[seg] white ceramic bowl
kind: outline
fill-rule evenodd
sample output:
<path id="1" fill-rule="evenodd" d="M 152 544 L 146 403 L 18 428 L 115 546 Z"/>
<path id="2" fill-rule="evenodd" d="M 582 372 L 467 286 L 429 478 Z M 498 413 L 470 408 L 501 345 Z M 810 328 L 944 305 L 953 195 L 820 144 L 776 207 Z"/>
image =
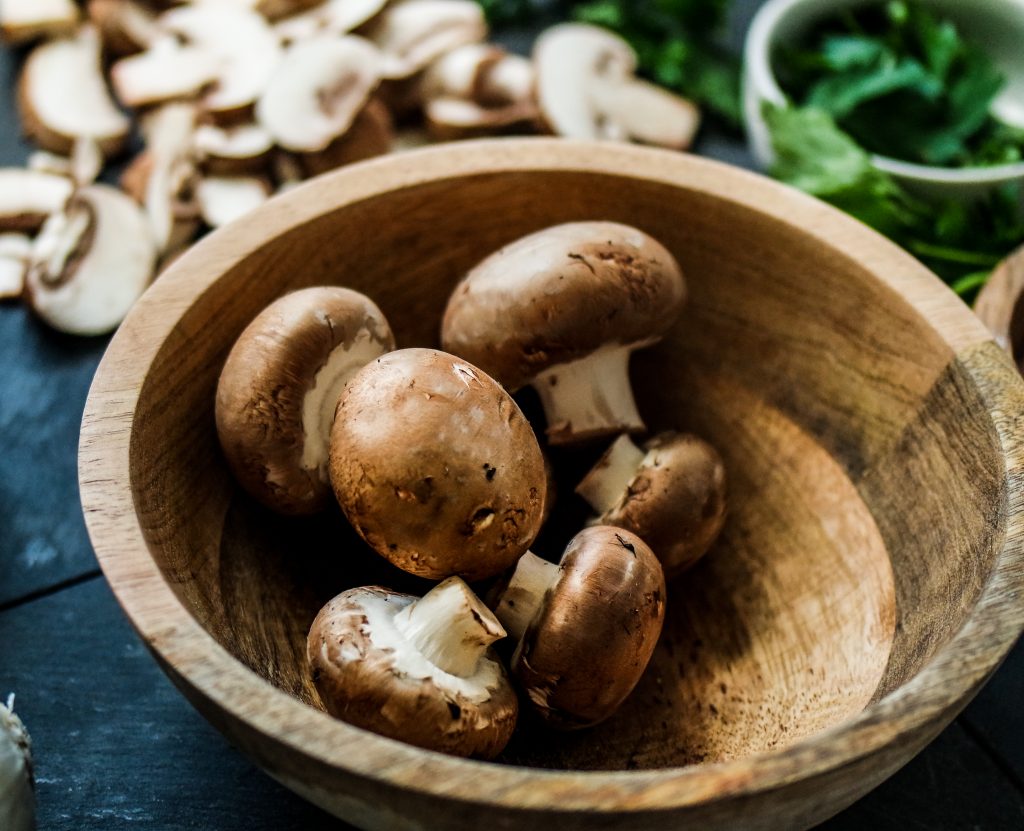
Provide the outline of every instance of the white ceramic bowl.
<path id="1" fill-rule="evenodd" d="M 764 101 L 785 105 L 787 99 L 775 79 L 771 63 L 773 51 L 780 45 L 795 42 L 814 25 L 845 9 L 883 0 L 769 0 L 757 14 L 747 36 L 744 53 L 744 107 L 749 143 L 754 156 L 763 167 L 770 166 L 773 156 L 769 131 L 761 112 Z M 921 0 L 955 22 L 965 36 L 984 47 L 1010 81 L 993 105 L 993 113 L 1005 122 L 1024 127 L 1024 0 Z M 945 168 L 914 164 L 882 156 L 874 156 L 875 166 L 891 174 L 915 192 L 943 197 L 968 199 L 983 195 L 998 185 L 1024 179 L 1024 162 L 987 167 Z"/>

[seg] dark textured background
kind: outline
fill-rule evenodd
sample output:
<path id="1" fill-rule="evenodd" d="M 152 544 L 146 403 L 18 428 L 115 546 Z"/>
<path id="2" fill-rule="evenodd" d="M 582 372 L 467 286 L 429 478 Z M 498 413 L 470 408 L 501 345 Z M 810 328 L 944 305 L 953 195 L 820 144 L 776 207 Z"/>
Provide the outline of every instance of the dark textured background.
<path id="1" fill-rule="evenodd" d="M 189 706 L 158 668 L 126 622 L 97 568 L 81 518 L 76 480 L 78 426 L 91 378 L 107 339 L 75 339 L 49 332 L 16 304 L 0 306 L 0 590 L 0 696 L 13 689 L 18 695 L 17 707 L 34 738 L 41 831 L 171 831 L 177 829 L 288 831 L 347 828 L 282 788 L 251 765 Z M 1024 649 L 1020 646 L 968 710 L 913 762 L 875 792 L 822 827 L 829 831 L 938 829 L 1020 831 L 1024 823 Z M 21 55 L 0 52 L 0 166 L 23 164 L 30 148 L 19 139 L 12 90 Z M 711 132 L 703 136 L 697 151 L 742 165 L 750 162 L 740 139 Z M 736 43 L 757 0 L 738 2 L 732 27 Z"/>

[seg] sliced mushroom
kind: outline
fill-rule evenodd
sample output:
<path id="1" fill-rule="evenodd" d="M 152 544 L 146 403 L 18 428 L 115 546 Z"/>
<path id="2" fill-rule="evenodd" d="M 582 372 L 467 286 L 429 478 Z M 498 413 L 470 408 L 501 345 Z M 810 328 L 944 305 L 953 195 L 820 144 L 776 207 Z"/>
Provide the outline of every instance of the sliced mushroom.
<path id="1" fill-rule="evenodd" d="M 594 524 L 616 526 L 633 532 L 648 543 L 661 563 L 667 578 L 671 579 L 691 567 L 706 553 L 720 533 L 726 519 L 726 473 L 721 457 L 710 444 L 691 434 L 664 433 L 650 440 L 640 450 L 627 435 L 617 439 L 576 489 L 598 514 Z"/>
<path id="2" fill-rule="evenodd" d="M 502 60 L 506 54 L 502 48 L 486 43 L 469 43 L 445 53 L 432 63 L 424 70 L 420 84 L 423 99 L 428 101 L 440 98 L 458 98 L 475 101 L 482 79 L 492 67 Z"/>
<path id="3" fill-rule="evenodd" d="M 634 140 L 679 149 L 689 146 L 699 125 L 699 111 L 689 102 L 635 78 L 638 57 L 627 42 L 605 29 L 584 24 L 568 23 L 549 28 L 537 39 L 534 50 L 538 98 L 541 110 L 552 131 L 561 136 L 582 139 Z"/>
<path id="4" fill-rule="evenodd" d="M 685 284 L 677 261 L 665 247 L 641 230 L 616 223 L 586 222 L 556 226 L 518 240 L 477 265 L 455 289 L 443 318 L 442 342 L 445 349 L 478 365 L 513 392 L 528 384 L 538 390 L 547 418 L 547 435 L 551 444 L 571 444 L 644 429 L 629 383 L 628 364 L 631 352 L 657 342 L 680 315 L 685 297 Z"/>
<path id="5" fill-rule="evenodd" d="M 14 698 L 13 694 L 8 697 L 6 704 L 0 700 L 0 827 L 6 831 L 36 831 L 36 801 L 30 738 L 20 718 L 13 712 Z"/>
<path id="6" fill-rule="evenodd" d="M 463 45 L 484 40 L 487 36 L 487 26 L 481 7 L 471 0 L 400 0 L 390 5 L 370 23 L 366 30 L 366 35 L 379 46 L 385 57 L 382 68 L 382 77 L 394 79 L 407 78 L 422 70 L 445 53 Z"/>
<path id="7" fill-rule="evenodd" d="M 18 103 L 24 131 L 43 148 L 67 156 L 78 139 L 93 139 L 106 158 L 115 155 L 124 147 L 130 127 L 129 119 L 115 106 L 108 92 L 100 63 L 100 42 L 95 28 L 84 24 L 73 38 L 53 40 L 36 47 L 27 60 L 21 74 L 18 91 Z"/>
<path id="8" fill-rule="evenodd" d="M 176 7 L 159 17 L 160 26 L 217 57 L 218 65 L 215 83 L 203 98 L 203 107 L 217 118 L 230 119 L 250 109 L 267 87 L 278 68 L 283 54 L 279 39 L 261 15 L 243 8 L 219 4 Z"/>
<path id="9" fill-rule="evenodd" d="M 307 153 L 321 151 L 348 130 L 379 82 L 379 53 L 371 43 L 355 35 L 336 39 L 320 38 L 296 44 L 289 48 L 278 71 L 257 104 L 257 120 L 275 139 L 280 146 L 288 150 Z"/>
<path id="10" fill-rule="evenodd" d="M 76 191 L 62 212 L 51 215 L 34 242 L 26 283 L 26 296 L 35 312 L 46 322 L 58 330 L 77 335 L 94 335 L 106 333 L 116 327 L 148 285 L 153 275 L 156 250 L 146 218 L 130 198 L 116 189 L 103 185 L 92 185 Z"/>
<path id="11" fill-rule="evenodd" d="M 27 235 L 12 233 L 0 233 L 0 300 L 6 300 L 18 298 L 23 294 L 25 275 L 27 271 L 32 245 L 31 239 Z"/>
<path id="12" fill-rule="evenodd" d="M 314 683 L 328 712 L 356 726 L 420 747 L 445 753 L 489 759 L 500 753 L 512 735 L 518 712 L 518 701 L 503 667 L 489 646 L 506 635 L 497 619 L 462 581 L 452 577 L 419 599 L 378 587 L 352 589 L 336 597 L 319 612 L 308 635 L 307 655 Z"/>
<path id="13" fill-rule="evenodd" d="M 221 60 L 206 48 L 181 44 L 174 36 L 165 36 L 155 42 L 144 52 L 121 59 L 112 66 L 110 72 L 111 82 L 117 98 L 123 105 L 136 108 L 174 100 L 194 98 L 214 83 L 218 76 Z"/>
<path id="14" fill-rule="evenodd" d="M 71 194 L 74 185 L 68 177 L 47 172 L 14 168 L 0 168 L 0 231 L 14 231 L 32 233 L 38 230 L 49 215 L 61 209 Z"/>
<path id="15" fill-rule="evenodd" d="M 545 498 L 545 465 L 533 430 L 513 400 L 493 379 L 463 360 L 429 349 L 404 349 L 382 357 L 362 370 L 342 393 L 331 438 L 330 473 L 335 494 L 350 523 L 372 548 L 399 568 L 433 580 L 456 575 L 473 582 L 503 572 L 525 552 L 540 530 Z"/>
<path id="16" fill-rule="evenodd" d="M 485 108 L 474 102 L 455 98 L 443 98 L 430 101 L 426 104 L 424 112 L 429 133 L 436 141 L 447 141 L 494 135 L 510 132 L 521 132 L 535 129 L 539 118 L 539 113 L 533 102 L 524 102 L 492 108 Z"/>
<path id="17" fill-rule="evenodd" d="M 212 228 L 218 228 L 244 216 L 264 203 L 271 196 L 271 186 L 268 180 L 256 177 L 207 176 L 199 179 L 196 190 L 196 199 L 204 222 Z"/>
<path id="18" fill-rule="evenodd" d="M 110 55 L 121 57 L 145 50 L 158 40 L 163 34 L 156 21 L 156 15 L 149 7 L 135 0 L 88 0 L 87 13 L 91 21 L 96 25 L 106 52 Z"/>
<path id="19" fill-rule="evenodd" d="M 472 98 L 478 103 L 487 107 L 530 101 L 535 103 L 536 95 L 536 77 L 533 61 L 515 54 L 505 53 L 500 60 L 486 67 L 479 77 Z"/>
<path id="20" fill-rule="evenodd" d="M 273 137 L 263 128 L 256 124 L 243 124 L 227 127 L 210 124 L 202 124 L 196 127 L 193 138 L 195 150 L 205 170 L 222 175 L 237 175 L 259 173 L 267 169 L 274 146 Z"/>
<path id="21" fill-rule="evenodd" d="M 290 15 L 306 11 L 319 5 L 323 0 L 256 0 L 252 5 L 254 10 L 267 19 L 274 20 Z"/>
<path id="22" fill-rule="evenodd" d="M 73 34 L 79 20 L 79 11 L 73 0 L 3 0 L 0 4 L 0 41 L 11 44 L 26 42 L 41 37 L 49 38 L 67 36 Z"/>
<path id="23" fill-rule="evenodd" d="M 590 727 L 608 718 L 618 709 L 639 681 L 657 644 L 664 621 L 666 594 L 665 578 L 656 557 L 644 541 L 624 529 L 598 526 L 583 530 L 571 540 L 557 566 L 527 552 L 518 563 L 510 581 L 498 597 L 494 612 L 517 645 L 511 663 L 512 673 L 536 711 L 551 726 L 565 730 Z"/>
<path id="24" fill-rule="evenodd" d="M 310 9 L 285 18 L 275 23 L 275 31 L 284 42 L 289 44 L 319 36 L 336 36 L 350 33 L 367 23 L 385 7 L 387 0 L 327 0 Z"/>
<path id="25" fill-rule="evenodd" d="M 343 136 L 318 153 L 302 154 L 299 161 L 307 176 L 313 176 L 353 163 L 386 154 L 391 150 L 394 138 L 394 126 L 389 110 L 379 99 L 374 98 L 369 101 Z"/>
<path id="26" fill-rule="evenodd" d="M 337 287 L 318 287 L 291 293 L 274 302 L 256 317 L 233 346 L 218 382 L 215 413 L 219 439 L 232 471 L 243 488 L 267 507 L 284 514 L 312 514 L 325 508 L 331 501 L 328 467 L 329 439 L 336 403 L 343 388 L 364 365 L 394 348 L 393 336 L 385 318 L 373 302 L 357 292 Z"/>

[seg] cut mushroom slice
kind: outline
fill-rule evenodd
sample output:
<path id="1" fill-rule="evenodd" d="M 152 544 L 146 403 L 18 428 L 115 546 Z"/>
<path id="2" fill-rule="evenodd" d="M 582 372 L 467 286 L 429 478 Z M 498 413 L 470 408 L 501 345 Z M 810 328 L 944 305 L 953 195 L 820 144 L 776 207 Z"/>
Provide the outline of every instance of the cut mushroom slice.
<path id="1" fill-rule="evenodd" d="M 356 162 L 386 154 L 391 150 L 394 139 L 394 128 L 391 115 L 387 107 L 378 99 L 371 99 L 356 118 L 347 132 L 321 152 L 301 155 L 298 160 L 307 176 L 314 176 Z"/>
<path id="2" fill-rule="evenodd" d="M 23 723 L 13 711 L 15 695 L 11 694 L 5 703 L 0 700 L 0 827 L 7 831 L 36 831 L 36 808 L 35 785 L 31 747 L 32 743 Z"/>
<path id="3" fill-rule="evenodd" d="M 73 184 L 69 178 L 49 172 L 16 168 L 0 168 L 0 232 L 13 231 L 33 233 L 39 229 L 49 215 L 61 209 L 72 193 Z"/>
<path id="4" fill-rule="evenodd" d="M 12 233 L 2 233 L 0 237 L 0 300 L 8 300 L 20 297 L 23 292 L 24 282 L 32 247 L 32 240 L 27 235 Z"/>
<path id="5" fill-rule="evenodd" d="M 310 9 L 279 20 L 274 27 L 277 34 L 285 43 L 289 44 L 319 36 L 336 36 L 350 33 L 369 21 L 385 7 L 387 0 L 328 0 Z"/>
<path id="6" fill-rule="evenodd" d="M 379 46 L 385 57 L 382 67 L 382 76 L 391 79 L 409 78 L 446 53 L 460 46 L 484 40 L 487 36 L 487 26 L 481 7 L 471 0 L 401 0 L 388 6 L 366 29 L 366 35 Z"/>
<path id="7" fill-rule="evenodd" d="M 178 99 L 194 98 L 217 79 L 220 63 L 218 57 L 206 48 L 181 44 L 172 36 L 166 36 L 155 42 L 147 51 L 117 61 L 110 69 L 111 83 L 118 99 L 124 106 L 137 108 Z"/>
<path id="8" fill-rule="evenodd" d="M 455 98 L 441 98 L 426 102 L 424 113 L 427 127 L 432 137 L 438 141 L 448 141 L 514 132 L 523 132 L 535 129 L 539 119 L 539 112 L 533 102 L 522 102 L 494 108 L 485 108 L 472 101 Z"/>
<path id="9" fill-rule="evenodd" d="M 357 292 L 338 287 L 318 287 L 287 294 L 264 309 L 243 332 L 229 354 L 218 383 L 215 412 L 219 438 L 230 467 L 241 486 L 264 505 L 282 514 L 303 515 L 323 510 L 332 501 L 328 473 L 329 438 L 337 401 L 342 389 L 363 366 L 394 348 L 394 338 L 384 316 L 372 301 Z"/>
<path id="10" fill-rule="evenodd" d="M 307 638 L 307 656 L 316 688 L 328 712 L 359 727 L 424 748 L 456 755 L 492 759 L 504 748 L 513 733 L 519 704 L 505 671 L 489 645 L 506 635 L 499 622 L 461 579 L 450 578 L 419 599 L 378 587 L 352 589 L 336 597 L 318 613 Z"/>
<path id="11" fill-rule="evenodd" d="M 665 615 L 666 583 L 659 561 L 645 542 L 625 529 L 597 526 L 580 531 L 569 543 L 558 565 L 528 553 L 523 556 L 506 586 L 498 594 L 494 612 L 517 645 L 511 663 L 512 673 L 536 712 L 552 727 L 568 730 L 593 726 L 611 716 L 633 690 L 646 668 L 661 633 Z"/>
<path id="12" fill-rule="evenodd" d="M 432 580 L 456 575 L 470 581 L 485 579 L 507 569 L 529 548 L 540 529 L 545 499 L 545 465 L 533 430 L 517 405 L 499 384 L 475 367 L 458 358 L 429 349 L 406 349 L 391 353 L 366 366 L 341 393 L 331 437 L 330 475 L 335 494 L 350 523 L 375 551 L 401 569 Z"/>
<path id="13" fill-rule="evenodd" d="M 721 457 L 711 445 L 695 436 L 688 434 L 663 433 L 638 448 L 628 436 L 620 436 L 575 489 L 597 513 L 594 524 L 617 526 L 635 533 L 648 543 L 662 564 L 667 578 L 671 579 L 694 565 L 711 547 L 724 525 L 726 516 L 726 473 Z"/>
<path id="14" fill-rule="evenodd" d="M 539 106 L 552 132 L 569 138 L 635 141 L 676 149 L 689 148 L 699 126 L 699 111 L 692 103 L 654 85 L 634 79 L 638 56 L 626 42 L 607 30 L 584 24 L 562 24 L 546 31 L 538 38 L 534 50 Z"/>
<path id="15" fill-rule="evenodd" d="M 535 102 L 535 90 L 536 78 L 533 61 L 518 55 L 506 52 L 499 61 L 486 67 L 479 77 L 472 98 L 483 106 L 493 107 L 514 103 L 530 101 Z"/>
<path id="16" fill-rule="evenodd" d="M 75 37 L 51 41 L 36 47 L 26 62 L 19 82 L 18 103 L 24 129 L 29 136 L 45 149 L 58 154 L 69 155 L 77 139 L 87 138 L 95 141 L 106 158 L 115 155 L 124 147 L 130 127 L 129 119 L 117 108 L 109 95 L 101 68 L 100 42 L 94 26 L 86 25 L 81 27 Z"/>
<path id="17" fill-rule="evenodd" d="M 79 10 L 73 0 L 1 0 L 0 5 L 0 41 L 12 44 L 25 42 L 41 37 L 51 38 L 72 35 L 79 21 Z"/>
<path id="18" fill-rule="evenodd" d="M 477 265 L 455 289 L 445 313 L 442 330 L 443 348 L 480 366 L 512 392 L 531 384 L 538 392 L 546 414 L 548 441 L 556 445 L 573 444 L 644 429 L 630 385 L 628 367 L 631 352 L 657 342 L 677 319 L 685 301 L 685 284 L 678 262 L 664 246 L 640 230 L 616 223 L 586 222 L 555 226 L 518 240 Z"/>
<path id="19" fill-rule="evenodd" d="M 135 0 L 89 0 L 87 7 L 88 18 L 97 26 L 106 53 L 118 57 L 130 55 L 147 49 L 164 34 L 156 22 L 156 16 L 149 7 Z"/>
<path id="20" fill-rule="evenodd" d="M 205 170 L 222 175 L 233 175 L 259 173 L 267 168 L 274 145 L 273 137 L 263 128 L 255 124 L 245 124 L 229 127 L 225 127 L 209 124 L 202 124 L 196 127 L 193 138 L 195 150 Z"/>
<path id="21" fill-rule="evenodd" d="M 208 176 L 200 179 L 196 189 L 196 198 L 203 221 L 212 228 L 218 228 L 244 216 L 264 203 L 271 196 L 271 186 L 268 180 L 255 177 L 246 177 Z"/>
<path id="22" fill-rule="evenodd" d="M 161 27 L 184 39 L 188 43 L 215 55 L 218 63 L 215 83 L 203 98 L 203 107 L 217 118 L 231 118 L 251 107 L 267 87 L 282 60 L 282 49 L 278 38 L 261 14 L 232 5 L 202 4 L 175 8 L 159 16 Z"/>
<path id="23" fill-rule="evenodd" d="M 420 83 L 421 93 L 424 100 L 429 101 L 441 98 L 458 98 L 466 100 L 475 100 L 484 75 L 505 57 L 505 51 L 499 47 L 485 43 L 470 43 L 452 50 L 442 55 L 425 69 Z"/>
<path id="24" fill-rule="evenodd" d="M 26 283 L 26 296 L 35 312 L 48 324 L 61 331 L 78 335 L 99 335 L 115 329 L 152 279 L 156 250 L 145 216 L 130 198 L 116 189 L 103 185 L 92 185 L 76 191 L 62 211 L 51 216 L 34 242 Z"/>
<path id="25" fill-rule="evenodd" d="M 285 150 L 310 153 L 324 150 L 329 144 L 347 131 L 378 84 L 380 56 L 377 49 L 365 39 L 353 36 L 334 39 L 320 38 L 293 45 L 288 51 L 275 76 L 257 104 L 257 120 Z"/>

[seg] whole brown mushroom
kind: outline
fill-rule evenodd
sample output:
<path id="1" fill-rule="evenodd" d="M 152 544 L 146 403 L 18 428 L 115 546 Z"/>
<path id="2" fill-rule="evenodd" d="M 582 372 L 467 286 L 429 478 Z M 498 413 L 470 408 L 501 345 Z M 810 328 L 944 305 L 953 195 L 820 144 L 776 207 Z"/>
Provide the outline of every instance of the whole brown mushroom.
<path id="1" fill-rule="evenodd" d="M 218 383 L 215 412 L 219 439 L 233 473 L 245 490 L 269 508 L 284 514 L 299 515 L 315 513 L 330 505 L 331 495 L 327 466 L 330 430 L 338 397 L 345 384 L 368 362 L 394 348 L 394 338 L 384 316 L 370 299 L 348 288 L 318 287 L 290 293 L 271 304 L 243 331 L 228 357 Z"/>
<path id="2" fill-rule="evenodd" d="M 644 428 L 629 382 L 628 364 L 631 351 L 656 343 L 679 316 L 685 297 L 685 284 L 677 261 L 664 246 L 637 228 L 610 222 L 584 222 L 555 226 L 518 240 L 477 265 L 458 286 L 449 301 L 442 325 L 442 347 L 478 365 L 513 393 L 529 383 L 537 390 L 545 410 L 548 440 L 555 445 L 573 444 Z"/>
<path id="3" fill-rule="evenodd" d="M 455 755 L 494 758 L 506 745 L 516 724 L 518 701 L 502 665 L 488 650 L 490 644 L 506 635 L 499 622 L 460 578 L 450 578 L 420 599 L 375 586 L 346 591 L 328 603 L 317 616 L 308 635 L 307 655 L 315 685 L 329 713 L 352 724 L 413 745 Z"/>
<path id="4" fill-rule="evenodd" d="M 667 578 L 671 579 L 694 565 L 711 547 L 724 525 L 727 513 L 725 468 L 720 455 L 710 444 L 691 434 L 662 433 L 638 448 L 625 434 L 615 441 L 575 490 L 598 514 L 593 523 L 624 528 L 638 535 L 648 543 L 661 562 Z"/>
<path id="5" fill-rule="evenodd" d="M 487 374 L 459 358 L 429 349 L 409 349 L 393 352 L 372 362 L 356 376 L 341 395 L 331 439 L 330 474 L 336 496 L 348 520 L 373 549 L 401 569 L 433 580 L 457 575 L 471 582 L 493 576 L 512 566 L 534 541 L 542 521 L 546 489 L 544 463 L 534 431 L 511 397 Z"/>
<path id="6" fill-rule="evenodd" d="M 530 553 L 523 556 L 495 605 L 495 613 L 517 645 L 512 660 L 512 672 L 538 714 L 552 727 L 568 730 L 594 726 L 612 715 L 635 687 L 654 652 L 664 621 L 666 592 L 664 574 L 653 552 L 642 540 L 624 529 L 596 526 L 581 531 L 570 542 L 557 566 Z"/>

